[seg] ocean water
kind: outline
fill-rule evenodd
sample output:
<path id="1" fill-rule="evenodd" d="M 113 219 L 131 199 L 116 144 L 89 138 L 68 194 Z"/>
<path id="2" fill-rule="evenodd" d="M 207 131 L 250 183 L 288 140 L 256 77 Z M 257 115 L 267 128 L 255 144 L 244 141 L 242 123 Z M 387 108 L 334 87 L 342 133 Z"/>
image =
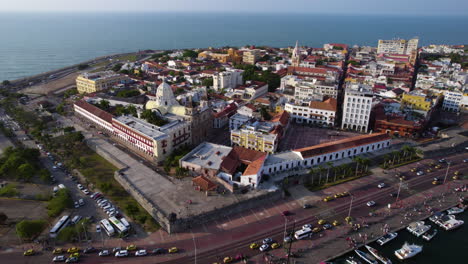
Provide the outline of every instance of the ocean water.
<path id="1" fill-rule="evenodd" d="M 464 213 L 456 215 L 457 219 L 463 220 L 466 223 L 457 229 L 449 231 L 445 231 L 435 224 L 426 219 L 424 223 L 432 225 L 432 229 L 427 232 L 432 233 L 434 228 L 438 229 L 438 233 L 432 240 L 428 242 L 411 234 L 405 229 L 398 232 L 398 237 L 382 246 L 379 245 L 375 242 L 369 245 L 380 251 L 385 256 L 390 259 L 393 263 L 418 264 L 440 264 L 449 263 L 460 264 L 468 262 L 468 235 L 468 212 L 464 212 Z M 394 251 L 402 247 L 405 242 L 421 245 L 423 246 L 423 251 L 414 257 L 403 261 L 398 259 L 394 254 Z M 350 256 L 356 257 L 364 263 L 354 252 L 348 254 L 343 257 L 337 259 L 334 263 L 341 264 L 345 264 L 345 257 Z M 367 249 L 361 246 L 360 250 L 368 253 Z"/>
<path id="2" fill-rule="evenodd" d="M 300 44 L 317 47 L 329 42 L 377 46 L 377 39 L 408 38 L 419 36 L 421 44 L 468 44 L 468 16 L 422 16 L 418 17 L 404 16 L 369 16 L 298 14 L 248 14 L 188 13 L 0 13 L 0 80 L 14 79 L 58 68 L 107 54 L 134 51 L 142 49 L 164 49 L 230 46 L 255 45 L 266 45 L 281 47 L 293 45 L 297 39 Z"/>

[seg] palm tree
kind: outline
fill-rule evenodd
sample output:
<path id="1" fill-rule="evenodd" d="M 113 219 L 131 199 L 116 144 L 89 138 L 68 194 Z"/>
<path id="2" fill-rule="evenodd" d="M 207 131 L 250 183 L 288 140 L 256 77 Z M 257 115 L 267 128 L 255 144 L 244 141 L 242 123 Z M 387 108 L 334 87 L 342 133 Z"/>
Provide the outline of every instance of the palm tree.
<path id="1" fill-rule="evenodd" d="M 383 167 L 386 168 L 388 164 L 386 163 L 391 160 L 391 156 L 389 154 L 385 154 L 384 157 L 384 163 Z"/>
<path id="2" fill-rule="evenodd" d="M 403 152 L 403 157 L 406 158 L 407 154 L 410 154 L 411 153 L 411 149 L 412 147 L 408 145 L 404 145 L 401 149 Z"/>
<path id="3" fill-rule="evenodd" d="M 309 173 L 311 176 L 311 183 L 313 186 L 314 179 L 314 175 L 317 173 L 318 169 L 316 168 L 311 168 L 309 172 Z"/>
<path id="4" fill-rule="evenodd" d="M 326 163 L 327 167 L 327 172 L 326 183 L 328 183 L 329 173 L 331 168 L 333 168 L 333 162 L 330 161 Z"/>
<path id="5" fill-rule="evenodd" d="M 400 153 L 398 151 L 394 151 L 391 153 L 393 157 L 392 164 L 393 165 L 395 165 L 396 158 L 398 157 Z"/>
<path id="6" fill-rule="evenodd" d="M 355 176 L 357 176 L 359 167 L 360 163 L 361 165 L 362 159 L 362 158 L 358 156 L 356 156 L 351 159 L 355 162 L 356 162 L 356 165 Z"/>
<path id="7" fill-rule="evenodd" d="M 318 166 L 319 178 L 319 186 L 321 183 L 322 172 L 326 169 L 322 166 L 320 165 Z"/>
<path id="8" fill-rule="evenodd" d="M 368 171 L 368 167 L 371 162 L 372 161 L 368 158 L 363 158 L 361 162 L 362 162 L 362 163 L 365 167 L 364 172 L 367 172 Z"/>
<path id="9" fill-rule="evenodd" d="M 339 165 L 339 166 L 333 168 L 334 174 L 334 182 L 336 182 L 337 178 L 338 171 L 339 171 L 341 170 L 343 165 Z"/>

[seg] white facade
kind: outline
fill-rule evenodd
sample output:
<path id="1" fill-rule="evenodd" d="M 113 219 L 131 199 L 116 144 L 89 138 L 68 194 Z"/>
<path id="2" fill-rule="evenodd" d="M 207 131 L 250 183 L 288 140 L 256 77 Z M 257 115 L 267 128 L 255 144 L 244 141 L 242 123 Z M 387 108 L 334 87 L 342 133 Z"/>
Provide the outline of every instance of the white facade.
<path id="1" fill-rule="evenodd" d="M 249 116 L 243 115 L 239 113 L 236 113 L 236 114 L 230 117 L 229 120 L 229 127 L 230 131 L 235 130 L 239 128 L 243 125 L 247 123 L 248 123 L 251 118 Z"/>
<path id="2" fill-rule="evenodd" d="M 170 85 L 163 81 L 158 87 L 156 93 L 155 106 L 175 106 L 179 105 L 174 96 L 172 89 Z"/>
<path id="3" fill-rule="evenodd" d="M 74 106 L 74 111 L 83 117 L 88 119 L 90 121 L 112 133 L 113 131 L 112 123 L 105 120 L 94 114 L 79 106 L 75 103 Z"/>
<path id="4" fill-rule="evenodd" d="M 359 131 L 364 133 L 368 130 L 370 114 L 372 106 L 373 98 L 373 94 L 372 89 L 368 86 L 360 84 L 348 84 L 345 90 L 345 94 L 343 104 L 343 110 L 342 123 L 341 128 Z"/>
<path id="5" fill-rule="evenodd" d="M 333 127 L 334 125 L 336 114 L 336 110 L 329 110 L 310 107 L 310 105 L 303 106 L 299 105 L 295 105 L 288 102 L 285 106 L 285 111 L 289 112 L 294 120 L 298 123 L 316 124 L 324 126 Z"/>
<path id="6" fill-rule="evenodd" d="M 460 109 L 463 99 L 463 95 L 461 92 L 447 91 L 444 94 L 443 109 L 447 111 L 451 111 L 456 112 L 460 111 Z"/>
<path id="7" fill-rule="evenodd" d="M 402 54 L 411 55 L 415 52 L 417 51 L 418 43 L 418 38 L 412 38 L 414 39 L 406 40 L 402 39 L 386 40 L 379 40 L 378 43 L 377 53 L 379 54 L 383 53 L 394 54 Z"/>
<path id="8" fill-rule="evenodd" d="M 231 69 L 226 71 L 217 73 L 213 75 L 213 89 L 217 91 L 219 91 L 225 89 L 232 89 L 242 84 L 243 83 L 243 79 L 242 75 L 244 71 L 243 70 L 235 69 Z"/>

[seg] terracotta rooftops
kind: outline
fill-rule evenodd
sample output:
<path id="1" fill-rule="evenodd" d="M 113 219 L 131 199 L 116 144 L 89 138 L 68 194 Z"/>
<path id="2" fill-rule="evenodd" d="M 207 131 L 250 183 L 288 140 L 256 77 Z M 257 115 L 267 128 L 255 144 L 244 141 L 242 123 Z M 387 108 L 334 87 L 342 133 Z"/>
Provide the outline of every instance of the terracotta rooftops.
<path id="1" fill-rule="evenodd" d="M 236 104 L 233 102 L 226 106 L 223 110 L 219 112 L 214 114 L 214 117 L 216 118 L 225 117 L 223 116 L 228 116 L 236 112 L 238 108 Z"/>
<path id="2" fill-rule="evenodd" d="M 87 111 L 103 120 L 104 120 L 107 122 L 112 123 L 112 118 L 113 118 L 112 114 L 109 113 L 91 104 L 90 104 L 83 100 L 81 100 L 76 102 L 75 101 L 75 105 Z"/>
<path id="3" fill-rule="evenodd" d="M 254 161 L 248 165 L 243 174 L 244 175 L 256 175 L 258 172 L 262 167 L 264 163 L 265 159 L 267 155 L 265 154 L 262 155 L 262 156 Z"/>
<path id="4" fill-rule="evenodd" d="M 369 134 L 352 137 L 336 141 L 329 142 L 313 146 L 303 148 L 294 150 L 296 152 L 300 152 L 303 158 L 307 158 L 320 155 L 334 152 L 364 145 L 381 141 L 390 139 L 389 135 L 385 133 L 372 133 L 374 134 Z"/>
<path id="5" fill-rule="evenodd" d="M 238 167 L 242 163 L 248 165 L 257 160 L 265 155 L 265 153 L 237 146 L 235 146 L 226 157 L 224 157 L 222 162 L 220 168 L 223 171 L 231 174 L 235 173 Z"/>
<path id="6" fill-rule="evenodd" d="M 290 116 L 288 112 L 283 110 L 284 111 L 282 111 L 271 118 L 273 119 L 269 120 L 272 122 L 279 122 L 283 127 L 287 125 Z"/>
<path id="7" fill-rule="evenodd" d="M 199 176 L 192 179 L 192 181 L 195 185 L 199 186 L 202 191 L 208 191 L 216 189 L 217 185 L 217 184 L 214 183 L 206 177 L 204 176 Z"/>
<path id="8" fill-rule="evenodd" d="M 322 102 L 318 101 L 311 101 L 309 105 L 310 108 L 326 110 L 331 111 L 335 111 L 336 113 L 337 107 L 337 100 L 334 98 L 329 98 Z"/>

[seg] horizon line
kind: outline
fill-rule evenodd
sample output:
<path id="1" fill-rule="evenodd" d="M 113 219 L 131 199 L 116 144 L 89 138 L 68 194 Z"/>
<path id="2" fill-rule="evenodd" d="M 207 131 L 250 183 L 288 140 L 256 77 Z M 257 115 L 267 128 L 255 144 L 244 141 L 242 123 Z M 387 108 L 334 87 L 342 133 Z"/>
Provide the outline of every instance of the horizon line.
<path id="1" fill-rule="evenodd" d="M 355 16 L 360 16 L 364 15 L 373 16 L 379 16 L 383 15 L 403 17 L 406 16 L 415 16 L 419 17 L 424 16 L 438 17 L 455 16 L 459 17 L 468 15 L 468 13 L 428 13 L 424 14 L 418 13 L 386 13 L 382 12 L 364 13 L 329 12 L 301 12 L 289 11 L 285 12 L 277 11 L 226 11 L 209 10 L 205 11 L 193 11 L 171 10 L 133 10 L 129 11 L 121 10 L 78 10 L 80 11 L 72 10 L 0 10 L 0 13 L 5 14 L 9 13 L 14 14 L 20 13 L 27 14 L 35 13 L 36 14 L 93 14 L 97 13 L 120 14 L 147 14 L 164 13 L 203 14 L 219 14 L 217 15 L 228 14 L 244 15 L 253 14 L 271 15 L 280 14 L 282 15 L 287 14 L 320 15 L 332 15 Z"/>

